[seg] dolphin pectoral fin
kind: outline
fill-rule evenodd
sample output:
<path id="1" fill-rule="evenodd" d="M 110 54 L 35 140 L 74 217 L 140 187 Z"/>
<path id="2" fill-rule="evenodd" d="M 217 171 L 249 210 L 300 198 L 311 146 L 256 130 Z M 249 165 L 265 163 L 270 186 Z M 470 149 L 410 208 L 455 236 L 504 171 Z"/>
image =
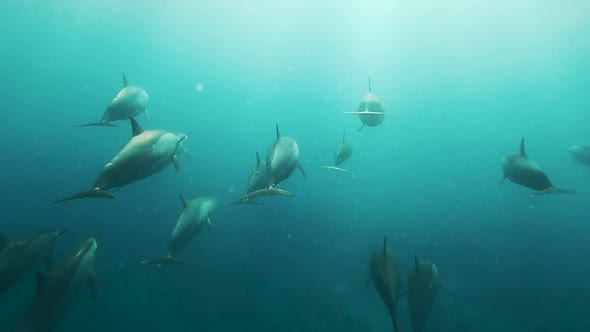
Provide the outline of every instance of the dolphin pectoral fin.
<path id="1" fill-rule="evenodd" d="M 448 289 L 444 286 L 441 284 L 439 284 L 439 288 L 440 288 L 448 294 L 454 297 L 455 297 L 455 294 Z"/>
<path id="2" fill-rule="evenodd" d="M 178 173 L 180 172 L 180 163 L 177 156 L 176 155 L 172 158 L 172 162 L 175 172 Z"/>
<path id="3" fill-rule="evenodd" d="M 555 188 L 549 188 L 544 190 L 538 191 L 533 193 L 533 195 L 537 195 L 556 194 L 560 193 L 563 194 L 587 194 L 584 192 L 578 192 L 574 190 L 565 189 Z"/>
<path id="4" fill-rule="evenodd" d="M 357 131 L 357 133 L 361 131 L 365 126 L 364 123 Z"/>
<path id="5" fill-rule="evenodd" d="M 210 230 L 213 230 L 212 223 L 209 217 L 208 217 L 206 222 Z"/>
<path id="6" fill-rule="evenodd" d="M 335 170 L 343 172 L 349 172 L 348 170 L 335 166 L 320 166 L 321 168 Z"/>
<path id="7" fill-rule="evenodd" d="M 355 112 L 342 112 L 343 114 L 352 115 L 383 115 L 387 113 L 388 112 L 384 112 L 366 111 L 357 111 Z"/>
<path id="8" fill-rule="evenodd" d="M 170 255 L 166 255 L 168 256 L 160 257 L 148 260 L 145 260 L 141 262 L 142 264 L 159 265 L 167 265 L 180 264 L 184 264 L 184 261 L 178 259 Z"/>
<path id="9" fill-rule="evenodd" d="M 95 126 L 112 127 L 116 127 L 118 126 L 110 122 L 104 121 L 97 121 L 99 122 L 94 122 L 81 125 L 76 126 L 79 127 L 84 127 Z"/>
<path id="10" fill-rule="evenodd" d="M 68 201 L 83 198 L 98 198 L 113 199 L 114 195 L 109 192 L 95 188 L 88 191 L 83 191 L 67 197 L 51 202 L 52 205 L 65 202 Z"/>
<path id="11" fill-rule="evenodd" d="M 505 180 L 506 178 L 506 174 L 503 174 L 502 178 L 499 180 L 498 185 L 499 186 L 501 186 Z"/>
<path id="12" fill-rule="evenodd" d="M 183 206 L 183 208 L 186 208 L 188 206 L 188 202 L 187 201 L 182 194 L 179 194 L 179 198 Z"/>
<path id="13" fill-rule="evenodd" d="M 299 162 L 297 165 L 297 167 L 304 177 L 306 177 L 306 175 L 305 171 L 303 167 Z"/>
<path id="14" fill-rule="evenodd" d="M 128 119 L 130 119 L 132 131 L 132 137 L 138 136 L 144 132 L 144 130 L 138 122 L 132 117 Z"/>
<path id="15" fill-rule="evenodd" d="M 148 109 L 145 109 L 144 112 L 145 115 L 147 120 L 150 121 L 151 121 L 151 118 L 150 113 Z"/>
<path id="16" fill-rule="evenodd" d="M 98 296 L 98 280 L 95 271 L 93 270 L 89 275 L 87 281 L 87 285 L 91 292 L 94 300 L 96 300 Z"/>
<path id="17" fill-rule="evenodd" d="M 11 242 L 3 233 L 0 233 L 0 251 L 1 251 L 9 246 Z"/>
<path id="18" fill-rule="evenodd" d="M 46 290 L 49 278 L 49 274 L 47 273 L 38 271 L 36 274 L 36 294 L 37 296 L 42 295 L 45 291 Z"/>

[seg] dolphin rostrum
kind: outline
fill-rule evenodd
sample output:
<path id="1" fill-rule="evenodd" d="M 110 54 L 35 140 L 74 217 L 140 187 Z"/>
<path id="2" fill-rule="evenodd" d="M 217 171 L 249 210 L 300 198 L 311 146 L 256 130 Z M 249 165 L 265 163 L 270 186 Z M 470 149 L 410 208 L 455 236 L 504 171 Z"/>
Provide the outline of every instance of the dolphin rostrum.
<path id="1" fill-rule="evenodd" d="M 571 147 L 570 147 L 568 151 L 569 152 L 569 156 L 575 161 L 584 165 L 589 166 L 590 166 L 590 145 L 575 145 Z"/>
<path id="2" fill-rule="evenodd" d="M 156 258 L 142 261 L 143 264 L 177 264 L 183 262 L 174 256 L 178 250 L 187 245 L 203 228 L 206 224 L 211 229 L 211 221 L 209 216 L 217 204 L 215 199 L 211 198 L 197 198 L 189 201 L 185 200 L 183 196 L 179 195 L 183 208 L 178 218 L 171 237 L 168 247 L 168 252 L 166 256 Z"/>
<path id="3" fill-rule="evenodd" d="M 377 126 L 383 123 L 386 112 L 380 100 L 371 90 L 371 81 L 369 77 L 368 81 L 369 91 L 362 99 L 356 112 L 343 112 L 343 114 L 358 115 L 363 125 L 356 131 L 358 132 L 366 126 L 373 127 Z"/>
<path id="4" fill-rule="evenodd" d="M 298 168 L 305 178 L 305 172 L 299 161 L 299 147 L 296 141 L 289 137 L 281 136 L 278 125 L 277 123 L 276 128 L 276 141 L 268 147 L 266 158 L 266 166 L 268 174 L 270 178 L 269 183 L 269 187 L 273 187 L 291 176 L 295 169 Z"/>
<path id="5" fill-rule="evenodd" d="M 419 260 L 415 255 L 414 260 L 414 268 L 410 270 L 408 278 L 407 293 L 409 309 L 412 327 L 414 332 L 419 332 L 423 331 L 437 294 L 439 289 L 443 289 L 450 294 L 453 295 L 450 291 L 440 284 L 438 270 L 435 264 L 430 261 L 424 260 Z"/>
<path id="6" fill-rule="evenodd" d="M 399 264 L 397 257 L 387 249 L 386 236 L 384 239 L 383 248 L 375 251 L 372 255 L 370 262 L 370 280 L 372 280 L 382 300 L 388 309 L 393 325 L 393 332 L 399 332 L 397 314 L 397 307 L 398 299 L 402 291 L 401 280 L 401 276 Z"/>
<path id="7" fill-rule="evenodd" d="M 97 282 L 94 267 L 95 256 L 98 243 L 98 237 L 85 240 L 79 247 L 52 270 L 48 273 L 37 272 L 36 278 L 37 286 L 35 294 L 18 327 L 17 332 L 48 332 L 53 330 L 58 324 L 70 305 L 76 298 L 80 289 L 86 284 L 90 289 L 95 300 L 97 296 Z"/>
<path id="8" fill-rule="evenodd" d="M 97 198 L 107 198 L 111 199 L 115 196 L 106 190 L 114 188 L 119 188 L 132 183 L 156 173 L 166 168 L 168 165 L 173 164 L 176 171 L 179 171 L 178 155 L 180 143 L 188 137 L 188 135 L 179 136 L 179 134 L 163 130 L 143 130 L 133 117 L 131 119 L 132 137 L 126 145 L 110 162 L 106 164 L 94 183 L 92 189 L 80 192 L 71 196 L 52 202 L 54 204 L 76 199 L 92 197 Z"/>
<path id="9" fill-rule="evenodd" d="M 149 117 L 147 111 L 149 100 L 149 96 L 145 90 L 136 86 L 129 86 L 125 74 L 122 72 L 123 87 L 106 108 L 100 121 L 81 125 L 79 127 L 94 126 L 108 126 L 112 127 L 116 126 L 111 121 L 122 120 L 126 120 L 132 117 L 136 117 L 143 112 Z"/>
<path id="10" fill-rule="evenodd" d="M 66 230 L 44 230 L 32 233 L 13 241 L 8 240 L 0 233 L 0 295 L 16 284 L 19 280 L 27 274 L 33 272 L 43 260 L 48 267 L 51 267 L 51 262 L 53 249 L 57 240 Z"/>
<path id="11" fill-rule="evenodd" d="M 349 159 L 352 153 L 352 147 L 346 139 L 345 131 L 344 131 L 342 139 L 338 144 L 334 153 L 334 165 L 330 166 L 320 166 L 323 168 L 336 170 L 346 172 L 348 172 L 348 170 L 338 167 L 339 165 L 343 163 Z"/>
<path id="12" fill-rule="evenodd" d="M 507 178 L 512 182 L 519 185 L 536 190 L 535 195 L 558 193 L 576 194 L 576 191 L 564 189 L 555 188 L 545 173 L 537 164 L 537 163 L 528 157 L 525 150 L 525 140 L 522 136 L 520 146 L 520 150 L 518 154 L 514 154 L 508 155 L 502 158 L 503 177 L 500 181 L 500 185 Z"/>

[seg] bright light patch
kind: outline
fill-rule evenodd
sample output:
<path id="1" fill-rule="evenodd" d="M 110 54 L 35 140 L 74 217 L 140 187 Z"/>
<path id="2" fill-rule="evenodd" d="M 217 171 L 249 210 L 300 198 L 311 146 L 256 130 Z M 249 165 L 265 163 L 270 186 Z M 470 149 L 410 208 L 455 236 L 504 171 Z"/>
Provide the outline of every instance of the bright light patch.
<path id="1" fill-rule="evenodd" d="M 197 83 L 195 86 L 196 91 L 199 92 L 203 91 L 204 87 L 205 86 L 201 83 Z"/>

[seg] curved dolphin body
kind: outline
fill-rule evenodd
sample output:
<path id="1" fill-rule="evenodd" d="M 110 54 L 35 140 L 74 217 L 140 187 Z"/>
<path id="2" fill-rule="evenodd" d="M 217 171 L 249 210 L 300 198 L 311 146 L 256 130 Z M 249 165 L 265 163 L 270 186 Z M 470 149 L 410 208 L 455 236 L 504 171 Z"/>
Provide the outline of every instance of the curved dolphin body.
<path id="1" fill-rule="evenodd" d="M 76 199 L 92 197 L 97 198 L 114 198 L 113 194 L 107 191 L 109 189 L 122 187 L 154 174 L 166 168 L 168 165 L 173 164 L 178 173 L 179 168 L 178 158 L 179 144 L 189 136 L 180 136 L 172 132 L 163 130 L 148 130 L 144 131 L 135 119 L 131 118 L 132 134 L 132 138 L 120 152 L 108 163 L 107 163 L 90 190 L 81 192 L 65 198 L 52 202 L 54 204 Z"/>
<path id="2" fill-rule="evenodd" d="M 423 331 L 434 302 L 436 296 L 440 287 L 438 270 L 435 264 L 429 261 L 419 260 L 415 256 L 415 263 L 414 268 L 410 270 L 408 280 L 407 295 L 411 321 L 414 332 L 419 332 Z"/>
<path id="3" fill-rule="evenodd" d="M 129 86 L 124 73 L 122 73 L 123 83 L 123 87 L 116 96 L 109 104 L 104 112 L 100 121 L 81 125 L 81 127 L 90 126 L 108 126 L 113 127 L 116 126 L 110 122 L 120 120 L 126 120 L 131 117 L 135 117 L 139 115 L 143 112 L 147 112 L 149 101 L 149 96 L 145 90 L 136 86 Z"/>
<path id="4" fill-rule="evenodd" d="M 571 158 L 575 161 L 581 164 L 588 166 L 590 166 L 590 145 L 575 145 L 571 147 L 570 147 L 568 151 Z"/>
<path id="5" fill-rule="evenodd" d="M 351 157 L 352 153 L 352 147 L 346 139 L 345 132 L 344 132 L 341 140 L 337 146 L 333 156 L 334 160 L 334 165 L 330 166 L 320 166 L 324 168 L 348 172 L 348 170 L 338 167 L 338 166 L 346 161 Z"/>
<path id="6" fill-rule="evenodd" d="M 500 182 L 500 184 L 507 178 L 512 182 L 519 185 L 536 190 L 534 194 L 538 195 L 543 194 L 562 193 L 574 194 L 578 192 L 571 190 L 555 188 L 543 170 L 538 166 L 536 162 L 528 158 L 525 149 L 525 141 L 523 136 L 520 145 L 520 150 L 518 154 L 513 154 L 505 156 L 502 160 L 503 176 Z"/>
<path id="7" fill-rule="evenodd" d="M 97 294 L 97 288 L 96 275 L 94 271 L 94 264 L 96 251 L 98 243 L 98 238 L 91 238 L 87 240 L 70 255 L 65 258 L 62 263 L 49 273 L 37 272 L 37 287 L 36 292 L 17 329 L 17 332 L 48 332 L 53 330 L 58 324 L 60 320 L 66 312 L 69 306 L 76 298 L 81 288 L 87 284 L 96 300 Z"/>
<path id="8" fill-rule="evenodd" d="M 278 125 L 276 125 L 276 133 L 277 139 L 268 149 L 266 159 L 266 164 L 267 172 L 270 178 L 269 187 L 272 187 L 276 185 L 290 177 L 296 168 L 298 168 L 305 178 L 305 172 L 299 161 L 299 146 L 295 140 L 289 137 L 281 136 Z"/>
<path id="9" fill-rule="evenodd" d="M 386 238 L 384 238 L 383 248 L 374 252 L 370 261 L 370 280 L 372 280 L 389 312 L 393 325 L 393 331 L 398 332 L 397 307 L 398 299 L 402 291 L 401 282 L 401 275 L 398 260 L 387 248 Z"/>
<path id="10" fill-rule="evenodd" d="M 371 88 L 371 82 L 369 77 L 369 92 L 363 96 L 358 108 L 358 112 L 342 112 L 345 114 L 354 115 L 358 115 L 363 125 L 357 130 L 357 132 L 364 128 L 364 126 L 373 127 L 377 126 L 382 124 L 386 113 L 385 109 L 381 101 L 376 95 L 372 93 Z"/>
<path id="11" fill-rule="evenodd" d="M 183 208 L 177 220 L 168 248 L 168 252 L 166 256 L 161 257 L 149 260 L 142 261 L 143 264 L 175 264 L 182 263 L 182 261 L 174 257 L 177 251 L 187 245 L 203 228 L 206 224 L 211 229 L 211 222 L 209 215 L 214 209 L 216 205 L 216 200 L 211 198 L 199 198 L 188 201 L 180 194 L 180 198 Z"/>
<path id="12" fill-rule="evenodd" d="M 26 275 L 34 271 L 40 264 L 43 260 L 50 267 L 53 249 L 57 240 L 66 231 L 62 230 L 44 230 L 32 233 L 14 241 L 10 241 L 0 234 L 0 295 L 16 284 L 21 279 Z"/>

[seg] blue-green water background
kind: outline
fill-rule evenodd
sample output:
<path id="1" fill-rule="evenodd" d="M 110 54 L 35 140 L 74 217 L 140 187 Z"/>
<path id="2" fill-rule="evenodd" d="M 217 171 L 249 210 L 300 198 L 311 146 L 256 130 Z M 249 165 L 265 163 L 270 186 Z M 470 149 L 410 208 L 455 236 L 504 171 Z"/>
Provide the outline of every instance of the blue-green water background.
<path id="1" fill-rule="evenodd" d="M 565 153 L 570 145 L 589 141 L 587 100 L 590 72 L 590 4 L 586 1 L 163 1 L 4 1 L 0 5 L 0 86 L 1 230 L 13 238 L 40 227 L 66 228 L 70 231 L 58 242 L 57 255 L 93 234 L 103 234 L 95 267 L 102 283 L 97 303 L 84 290 L 56 331 L 389 331 L 390 320 L 375 290 L 364 287 L 369 256 L 386 234 L 406 273 L 415 255 L 436 261 L 444 283 L 456 296 L 440 293 L 432 314 L 429 331 L 589 331 L 590 323 L 588 196 L 530 196 L 530 190 L 507 183 L 499 188 L 501 155 L 516 152 L 521 135 L 527 137 L 528 151 L 558 186 L 590 191 L 590 170 L 573 164 Z M 131 131 L 124 121 L 116 128 L 79 128 L 74 125 L 99 120 L 104 108 L 121 87 L 120 72 L 125 71 L 130 82 L 149 91 L 151 119 L 138 117 L 144 127 L 193 132 L 186 145 L 193 157 L 184 159 L 179 175 L 171 169 L 118 191 L 114 201 L 82 200 L 51 207 L 48 202 L 89 187 L 104 164 L 127 142 Z M 296 173 L 281 186 L 298 194 L 292 198 L 271 198 L 262 206 L 220 206 L 212 216 L 214 229 L 203 233 L 179 255 L 188 262 L 185 266 L 158 267 L 139 265 L 140 260 L 162 254 L 180 206 L 178 191 L 190 198 L 213 194 L 224 203 L 243 193 L 256 151 L 263 153 L 273 140 L 275 122 L 284 134 L 298 139 L 307 179 Z M 340 112 L 355 110 L 366 89 L 367 75 L 388 111 L 384 125 L 355 133 L 361 122 Z M 13 329 L 35 289 L 32 275 L 0 299 L 0 331 Z M 355 151 L 347 166 L 354 176 L 319 169 L 331 161 L 332 151 L 345 128 Z M 398 310 L 403 330 L 410 327 L 404 298 Z"/>

